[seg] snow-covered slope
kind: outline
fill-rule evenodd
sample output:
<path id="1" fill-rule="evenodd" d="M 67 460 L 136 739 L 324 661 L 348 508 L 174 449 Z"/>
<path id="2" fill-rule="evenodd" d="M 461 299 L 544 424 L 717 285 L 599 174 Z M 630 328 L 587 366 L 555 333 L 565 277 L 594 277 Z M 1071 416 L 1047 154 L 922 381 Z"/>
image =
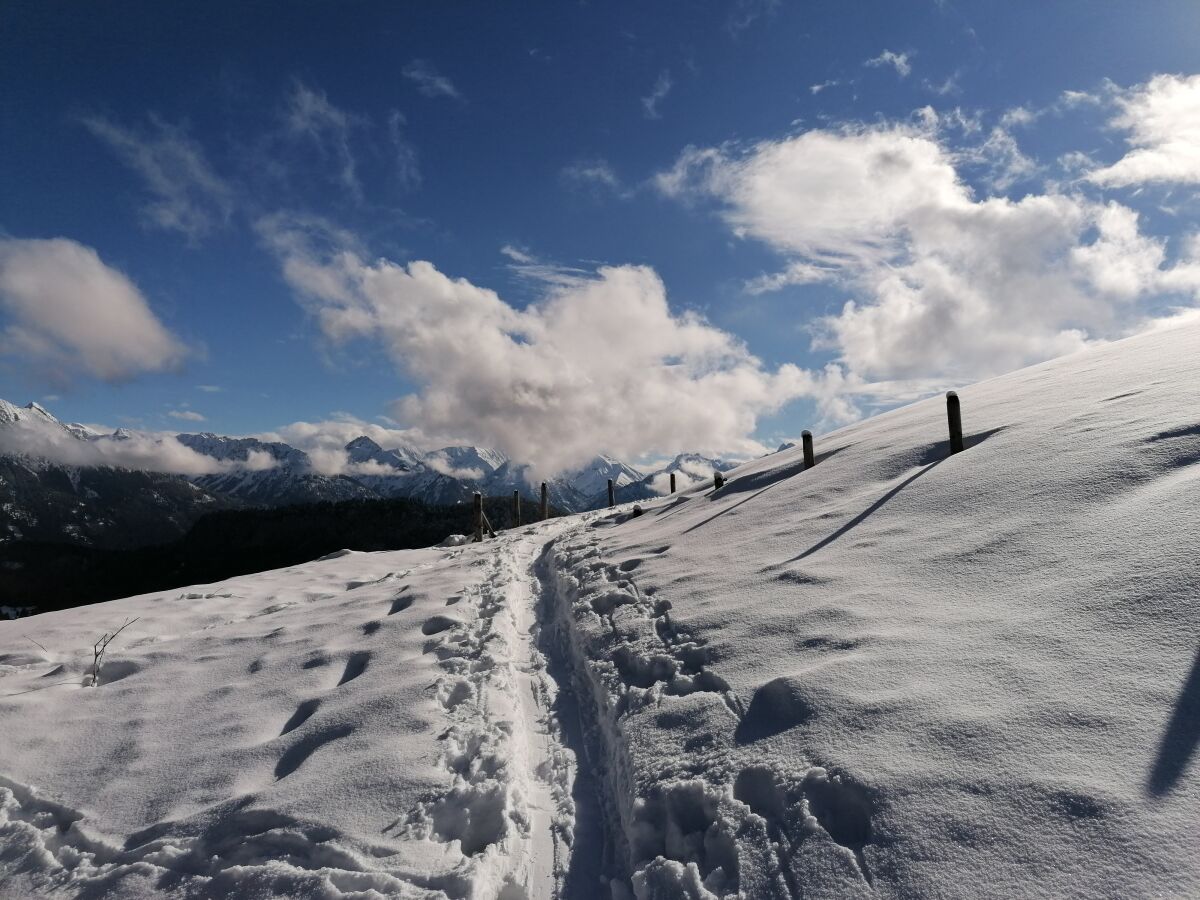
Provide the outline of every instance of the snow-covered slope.
<path id="1" fill-rule="evenodd" d="M 1190 897 L 1200 895 L 1200 654 L 1200 377 L 1200 327 L 1141 337 L 960 390 L 968 450 L 949 457 L 943 399 L 938 397 L 817 438 L 818 466 L 806 471 L 797 447 L 737 468 L 720 492 L 704 485 L 658 501 L 526 526 L 474 547 L 351 555 L 184 592 L 129 599 L 0 625 L 0 896 L 219 895 L 494 897 Z M 80 687 L 96 636 L 140 615 L 115 644 L 99 688 Z"/>

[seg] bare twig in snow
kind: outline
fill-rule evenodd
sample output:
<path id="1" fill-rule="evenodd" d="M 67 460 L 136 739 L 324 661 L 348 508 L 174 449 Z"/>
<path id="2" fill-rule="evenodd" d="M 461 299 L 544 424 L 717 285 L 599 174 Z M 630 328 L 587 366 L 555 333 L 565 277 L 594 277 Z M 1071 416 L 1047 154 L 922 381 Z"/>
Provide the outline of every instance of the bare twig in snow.
<path id="1" fill-rule="evenodd" d="M 96 686 L 99 680 L 105 652 L 109 644 L 127 627 L 137 621 L 140 616 L 131 620 L 127 619 L 121 627 L 110 634 L 106 633 L 93 645 L 94 659 L 91 676 L 90 686 Z"/>
<path id="2" fill-rule="evenodd" d="M 40 648 L 43 652 L 49 654 L 45 647 L 35 640 L 29 636 L 25 636 L 27 640 L 31 641 L 33 643 Z"/>

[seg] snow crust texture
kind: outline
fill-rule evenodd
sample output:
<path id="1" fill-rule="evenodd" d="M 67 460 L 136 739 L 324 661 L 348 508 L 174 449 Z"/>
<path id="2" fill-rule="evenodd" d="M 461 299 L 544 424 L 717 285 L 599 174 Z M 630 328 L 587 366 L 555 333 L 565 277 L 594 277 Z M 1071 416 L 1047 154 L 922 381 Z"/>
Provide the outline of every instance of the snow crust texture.
<path id="1" fill-rule="evenodd" d="M 1200 327 L 1139 337 L 960 390 L 967 450 L 949 455 L 944 401 L 937 397 L 818 438 L 815 469 L 792 447 L 731 471 L 721 490 L 706 483 L 658 500 L 512 529 L 491 542 L 387 553 L 342 552 L 305 566 L 0 623 L 0 897 L 416 897 L 464 900 L 932 897 L 1200 897 L 1200 581 L 1200 377 Z M 84 688 L 93 640 L 132 616 L 94 688 Z"/>

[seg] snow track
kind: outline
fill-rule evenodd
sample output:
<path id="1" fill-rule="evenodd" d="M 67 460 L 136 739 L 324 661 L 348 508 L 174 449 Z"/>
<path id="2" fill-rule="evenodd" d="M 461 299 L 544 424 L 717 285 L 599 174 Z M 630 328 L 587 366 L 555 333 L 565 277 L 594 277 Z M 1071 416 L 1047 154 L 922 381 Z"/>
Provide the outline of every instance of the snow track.
<path id="1" fill-rule="evenodd" d="M 447 614 L 430 617 L 422 627 L 431 636 L 425 652 L 436 656 L 444 673 L 437 682 L 436 695 L 452 725 L 441 736 L 441 763 L 450 778 L 450 789 L 421 802 L 407 818 L 406 833 L 454 844 L 473 870 L 469 880 L 480 896 L 542 900 L 557 897 L 566 872 L 576 815 L 571 794 L 576 758 L 561 742 L 559 727 L 552 714 L 557 691 L 538 645 L 539 630 L 535 607 L 538 597 L 532 566 L 543 542 L 525 534 L 506 534 L 487 545 L 489 555 L 479 561 L 489 569 L 481 584 L 455 605 L 475 612 L 474 616 Z"/>

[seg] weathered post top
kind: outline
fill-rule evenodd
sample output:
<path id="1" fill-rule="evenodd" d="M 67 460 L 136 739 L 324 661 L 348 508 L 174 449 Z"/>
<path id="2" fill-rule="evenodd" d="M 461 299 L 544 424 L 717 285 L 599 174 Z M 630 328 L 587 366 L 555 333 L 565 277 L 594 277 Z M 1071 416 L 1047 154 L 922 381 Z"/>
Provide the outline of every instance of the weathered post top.
<path id="1" fill-rule="evenodd" d="M 615 491 L 613 479 L 607 479 L 608 505 L 610 508 L 615 506 Z"/>
<path id="2" fill-rule="evenodd" d="M 514 490 L 513 495 L 513 509 L 514 527 L 521 526 L 521 517 L 520 494 L 519 490 Z"/>
<path id="3" fill-rule="evenodd" d="M 806 430 L 802 432 L 803 457 L 805 469 L 812 468 L 815 464 L 815 457 L 813 445 L 813 437 L 810 431 Z"/>
<path id="4" fill-rule="evenodd" d="M 473 492 L 473 514 L 474 542 L 480 542 L 483 540 L 483 517 L 482 494 L 479 492 Z"/>
<path id="5" fill-rule="evenodd" d="M 676 475 L 673 471 L 670 475 L 670 493 L 676 493 Z"/>
<path id="6" fill-rule="evenodd" d="M 540 516 L 542 520 L 548 519 L 548 496 L 547 483 L 543 481 L 541 484 L 540 499 Z"/>

